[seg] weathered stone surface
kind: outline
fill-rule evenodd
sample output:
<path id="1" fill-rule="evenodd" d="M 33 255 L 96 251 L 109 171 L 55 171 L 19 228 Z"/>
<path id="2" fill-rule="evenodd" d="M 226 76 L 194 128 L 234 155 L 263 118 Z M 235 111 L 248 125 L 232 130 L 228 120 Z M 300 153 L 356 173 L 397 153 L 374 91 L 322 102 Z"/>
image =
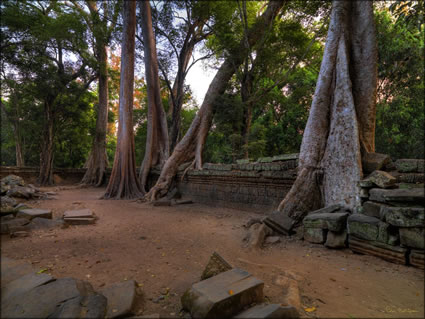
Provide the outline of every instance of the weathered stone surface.
<path id="1" fill-rule="evenodd" d="M 33 273 L 29 273 L 12 281 L 6 285 L 2 289 L 2 293 L 1 300 L 2 304 L 6 303 L 9 298 L 25 293 L 36 287 L 43 285 L 54 280 L 52 276 L 44 273 L 39 274 Z"/>
<path id="2" fill-rule="evenodd" d="M 353 214 L 348 217 L 347 223 L 348 233 L 362 239 L 375 241 L 378 237 L 379 231 L 378 227 L 379 227 L 380 220 L 376 218 L 360 214 Z"/>
<path id="3" fill-rule="evenodd" d="M 71 278 L 63 278 L 37 287 L 17 296 L 9 298 L 9 299 L 2 308 L 2 316 L 6 318 L 47 318 L 53 314 L 59 304 L 73 298 L 86 295 L 93 291 L 92 287 L 89 283 Z"/>
<path id="4" fill-rule="evenodd" d="M 370 174 L 365 180 L 370 181 L 376 185 L 381 188 L 389 188 L 394 186 L 396 182 L 396 178 L 386 172 L 378 170 L 376 170 Z"/>
<path id="5" fill-rule="evenodd" d="M 17 186 L 25 186 L 25 184 L 24 179 L 16 175 L 11 174 L 1 179 L 1 182 L 5 183 L 6 185 Z"/>
<path id="6" fill-rule="evenodd" d="M 248 241 L 247 246 L 251 248 L 257 249 L 261 248 L 267 236 L 272 234 L 273 230 L 266 225 L 264 224 L 260 224 L 256 223 L 258 224 L 254 224 L 249 228 Z"/>
<path id="7" fill-rule="evenodd" d="M 2 289 L 4 287 L 11 282 L 23 276 L 34 273 L 34 270 L 29 264 L 25 263 L 20 263 L 16 261 L 11 261 L 7 259 L 3 261 L 4 257 L 2 257 L 1 272 L 1 285 Z"/>
<path id="8" fill-rule="evenodd" d="M 325 213 L 332 213 L 337 211 L 343 208 L 341 205 L 337 204 L 333 205 L 332 205 L 313 211 L 309 212 L 308 215 L 318 214 Z"/>
<path id="9" fill-rule="evenodd" d="M 55 219 L 55 220 L 43 218 L 35 217 L 27 227 L 31 230 L 50 229 L 56 228 L 61 226 L 64 225 L 64 221 L 60 219 Z"/>
<path id="10" fill-rule="evenodd" d="M 16 218 L 9 220 L 1 223 L 1 233 L 3 234 L 7 234 L 10 232 L 10 228 L 15 227 L 23 226 L 28 224 L 29 222 L 29 220 L 25 218 Z"/>
<path id="11" fill-rule="evenodd" d="M 35 190 L 33 188 L 20 186 L 15 186 L 6 192 L 7 196 L 12 197 L 28 199 L 32 198 L 35 194 Z"/>
<path id="12" fill-rule="evenodd" d="M 375 185 L 372 181 L 368 180 L 362 180 L 358 182 L 358 186 L 362 188 L 371 188 L 375 186 Z"/>
<path id="13" fill-rule="evenodd" d="M 282 306 L 278 304 L 261 304 L 250 308 L 244 311 L 233 317 L 233 318 L 238 319 L 251 319 L 274 318 L 285 319 L 288 318 L 299 318 L 299 314 L 295 307 L 291 306 Z"/>
<path id="14" fill-rule="evenodd" d="M 411 250 L 410 254 L 409 255 L 409 264 L 415 267 L 422 268 L 420 269 L 425 269 L 425 255 L 423 250 Z"/>
<path id="15" fill-rule="evenodd" d="M 94 219 L 96 218 L 67 218 L 63 220 L 68 224 L 75 225 L 85 225 L 94 224 L 96 220 Z"/>
<path id="16" fill-rule="evenodd" d="M 347 236 L 347 232 L 345 231 L 341 232 L 337 232 L 329 231 L 326 238 L 325 246 L 331 248 L 345 248 L 346 246 Z"/>
<path id="17" fill-rule="evenodd" d="M 274 211 L 267 217 L 263 220 L 264 223 L 272 229 L 277 232 L 281 234 L 287 235 L 291 234 L 293 228 L 295 224 L 295 220 L 294 220 L 285 214 L 279 211 Z"/>
<path id="18" fill-rule="evenodd" d="M 264 283 L 247 272 L 236 268 L 194 284 L 189 290 L 184 293 L 181 300 L 183 309 L 188 310 L 193 318 L 228 318 L 238 313 L 250 304 L 260 302 L 263 298 L 263 291 Z"/>
<path id="19" fill-rule="evenodd" d="M 387 223 L 381 221 L 378 226 L 378 234 L 377 241 L 380 242 L 387 244 L 388 244 L 390 233 L 390 225 Z"/>
<path id="20" fill-rule="evenodd" d="M 217 275 L 220 273 L 227 271 L 232 269 L 232 266 L 221 256 L 216 252 L 213 252 L 208 263 L 201 276 L 201 280 L 204 280 Z"/>
<path id="21" fill-rule="evenodd" d="M 327 229 L 331 231 L 338 232 L 342 231 L 342 230 L 346 229 L 346 222 L 349 215 L 348 213 L 317 213 L 306 216 L 303 220 L 303 224 L 305 228 L 316 228 Z"/>
<path id="22" fill-rule="evenodd" d="M 415 227 L 411 227 L 413 228 L 399 228 L 400 240 L 401 244 L 405 246 L 420 249 L 424 249 L 425 247 L 424 243 L 425 229 L 423 228 Z"/>
<path id="23" fill-rule="evenodd" d="M 258 158 L 257 161 L 259 163 L 270 163 L 274 160 L 273 159 L 272 157 L 260 157 L 262 158 Z"/>
<path id="24" fill-rule="evenodd" d="M 235 161 L 237 162 L 235 163 L 240 164 L 247 164 L 251 161 L 248 159 L 240 159 Z"/>
<path id="25" fill-rule="evenodd" d="M 7 196 L 1 196 L 1 199 L 0 197 L 2 208 L 3 206 L 4 205 L 11 206 L 13 207 L 17 205 L 17 204 L 16 200 L 6 195 Z"/>
<path id="26" fill-rule="evenodd" d="M 131 280 L 113 284 L 99 291 L 107 298 L 107 318 L 114 318 L 121 317 L 133 314 L 135 305 L 136 297 L 136 291 L 137 283 L 133 280 Z"/>
<path id="27" fill-rule="evenodd" d="M 397 246 L 392 246 L 377 242 L 371 241 L 366 241 L 355 237 L 350 235 L 348 240 L 349 248 L 353 251 L 358 253 L 376 256 L 391 262 L 396 263 L 402 264 L 406 264 L 407 250 L 408 249 Z"/>
<path id="28" fill-rule="evenodd" d="M 327 229 L 315 228 L 309 228 L 305 227 L 304 230 L 304 239 L 309 242 L 312 243 L 323 244 L 326 240 Z"/>
<path id="29" fill-rule="evenodd" d="M 94 216 L 93 212 L 89 209 L 81 209 L 79 210 L 69 210 L 64 212 L 63 217 L 64 218 L 93 218 Z"/>
<path id="30" fill-rule="evenodd" d="M 272 157 L 272 161 L 280 161 L 297 160 L 299 157 L 299 153 L 291 153 L 293 154 L 289 154 L 277 155 Z"/>
<path id="31" fill-rule="evenodd" d="M 33 220 L 32 219 L 37 217 L 42 218 L 52 219 L 52 214 L 51 210 L 42 209 L 38 209 L 32 208 L 34 209 L 23 209 L 18 212 L 16 216 L 18 217 L 25 218 L 29 220 Z"/>
<path id="32" fill-rule="evenodd" d="M 279 243 L 281 240 L 282 239 L 278 236 L 267 236 L 265 240 L 265 244 L 270 244 L 268 245 Z"/>
<path id="33" fill-rule="evenodd" d="M 418 159 L 398 159 L 397 161 L 396 159 L 395 165 L 398 171 L 403 173 L 416 172 L 418 171 Z"/>
<path id="34" fill-rule="evenodd" d="M 12 231 L 10 232 L 10 236 L 11 238 L 20 237 L 28 237 L 30 234 L 25 230 L 20 230 L 18 231 Z"/>
<path id="35" fill-rule="evenodd" d="M 407 189 L 380 189 L 374 188 L 369 191 L 370 200 L 380 202 L 405 202 L 422 204 L 425 203 L 424 190 L 419 188 Z"/>
<path id="36" fill-rule="evenodd" d="M 87 296 L 79 296 L 75 298 L 70 299 L 61 304 L 56 309 L 48 318 L 100 318 L 105 318 L 107 303 L 106 297 L 100 294 L 94 293 Z"/>
<path id="37" fill-rule="evenodd" d="M 365 201 L 367 202 L 363 203 L 363 208 L 362 213 L 365 215 L 372 217 L 378 218 L 382 220 L 384 220 L 384 216 L 383 209 L 387 207 L 392 207 L 390 206 L 382 203 L 370 201 Z"/>
<path id="38" fill-rule="evenodd" d="M 383 168 L 386 165 L 391 162 L 391 159 L 389 155 L 377 153 L 366 153 L 362 155 L 362 167 L 365 173 L 370 173 L 374 171 L 375 170 L 379 170 Z"/>
<path id="39" fill-rule="evenodd" d="M 384 217 L 386 222 L 394 226 L 401 227 L 425 227 L 425 209 L 417 207 L 393 207 L 387 206 L 382 208 L 381 212 L 383 217 Z"/>
<path id="40" fill-rule="evenodd" d="M 14 207 L 16 211 L 18 211 L 26 209 L 31 209 L 31 207 L 23 203 L 20 203 L 18 204 Z"/>

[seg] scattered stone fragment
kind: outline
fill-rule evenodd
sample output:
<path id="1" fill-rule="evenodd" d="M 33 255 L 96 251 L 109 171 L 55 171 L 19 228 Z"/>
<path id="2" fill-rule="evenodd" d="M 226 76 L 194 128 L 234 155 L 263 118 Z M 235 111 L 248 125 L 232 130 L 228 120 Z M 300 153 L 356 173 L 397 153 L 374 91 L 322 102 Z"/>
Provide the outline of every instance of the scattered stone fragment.
<path id="1" fill-rule="evenodd" d="M 258 249 L 260 249 L 262 246 L 266 237 L 273 234 L 273 230 L 266 225 L 257 223 L 258 224 L 254 224 L 249 228 L 248 241 L 247 246 L 251 248 Z"/>
<path id="2" fill-rule="evenodd" d="M 382 214 L 384 217 L 386 222 L 394 226 L 401 227 L 425 227 L 425 209 L 417 207 L 392 207 L 388 206 L 382 208 Z"/>
<path id="3" fill-rule="evenodd" d="M 23 178 L 16 175 L 11 174 L 1 179 L 1 182 L 5 183 L 6 185 L 15 186 L 25 186 L 25 183 Z"/>
<path id="4" fill-rule="evenodd" d="M 35 191 L 33 188 L 20 186 L 15 186 L 6 192 L 7 196 L 12 197 L 28 199 L 35 197 Z"/>
<path id="5" fill-rule="evenodd" d="M 347 235 L 347 231 L 339 232 L 328 231 L 326 239 L 325 246 L 331 248 L 344 248 L 346 247 Z"/>
<path id="6" fill-rule="evenodd" d="M 6 318 L 46 318 L 52 315 L 60 304 L 76 297 L 88 295 L 94 291 L 89 283 L 71 278 L 62 278 L 43 285 L 39 286 L 24 293 L 10 298 L 8 300 L 2 307 L 2 316 Z"/>
<path id="7" fill-rule="evenodd" d="M 378 170 L 376 170 L 370 174 L 365 180 L 370 181 L 376 185 L 381 188 L 389 188 L 394 186 L 396 182 L 396 178 L 386 172 Z"/>
<path id="8" fill-rule="evenodd" d="M 366 153 L 362 155 L 362 167 L 365 173 L 370 173 L 376 170 L 379 170 L 383 168 L 392 161 L 389 155 L 377 153 Z"/>
<path id="9" fill-rule="evenodd" d="M 54 280 L 52 276 L 44 273 L 39 274 L 33 273 L 29 273 L 12 281 L 6 285 L 2 290 L 2 297 L 1 295 L 2 304 L 7 302 L 8 299 L 15 296 L 25 293 L 36 287 L 43 285 Z"/>
<path id="10" fill-rule="evenodd" d="M 34 209 L 23 209 L 18 212 L 16 216 L 18 217 L 25 218 L 29 220 L 33 220 L 32 219 L 37 217 L 40 218 L 52 219 L 52 211 L 50 210 L 42 209 L 38 209 L 32 208 Z"/>
<path id="11" fill-rule="evenodd" d="M 184 293 L 181 300 L 183 309 L 188 310 L 193 318 L 228 318 L 238 313 L 250 304 L 261 302 L 263 298 L 263 291 L 264 283 L 247 272 L 243 270 L 235 268 L 194 284 L 189 290 Z"/>
<path id="12" fill-rule="evenodd" d="M 232 266 L 221 256 L 216 252 L 213 252 L 208 263 L 201 276 L 201 280 L 204 280 L 217 275 L 220 273 L 227 271 L 232 269 Z"/>
<path id="13" fill-rule="evenodd" d="M 130 280 L 122 282 L 113 284 L 99 291 L 107 298 L 107 309 L 106 318 L 113 318 L 122 317 L 133 314 L 135 305 L 136 297 L 136 291 L 137 283 L 133 280 Z"/>
<path id="14" fill-rule="evenodd" d="M 332 205 L 313 211 L 309 212 L 308 215 L 318 214 L 325 213 L 332 213 L 337 211 L 343 208 L 341 205 L 337 204 L 333 205 Z"/>
<path id="15" fill-rule="evenodd" d="M 92 293 L 87 296 L 79 296 L 75 298 L 70 299 L 61 304 L 56 309 L 49 317 L 50 318 L 105 318 L 107 304 L 107 300 L 105 296 L 96 293 Z"/>
<path id="16" fill-rule="evenodd" d="M 362 239 L 369 240 L 377 240 L 379 231 L 378 227 L 379 227 L 380 220 L 376 218 L 360 214 L 353 214 L 348 217 L 347 225 L 348 233 Z"/>
<path id="17" fill-rule="evenodd" d="M 425 255 L 424 250 L 411 250 L 409 257 L 409 264 L 422 269 L 425 269 Z"/>
<path id="18" fill-rule="evenodd" d="M 34 270 L 29 264 L 25 263 L 18 263 L 14 262 L 12 263 L 8 261 L 7 260 L 5 264 L 3 261 L 4 256 L 3 258 L 2 256 L 1 275 L 1 286 L 2 288 L 8 284 L 9 283 L 23 276 L 34 273 Z M 3 316 L 3 311 L 2 314 Z"/>
<path id="19" fill-rule="evenodd" d="M 94 215 L 92 211 L 88 209 L 80 209 L 78 210 L 73 210 L 65 211 L 63 215 L 64 220 L 65 219 L 72 218 L 94 218 Z"/>
<path id="20" fill-rule="evenodd" d="M 294 226 L 295 226 L 295 220 L 294 220 L 285 214 L 279 211 L 274 211 L 267 217 L 263 220 L 264 223 L 275 231 L 281 234 L 286 235 L 290 235 Z"/>
<path id="21" fill-rule="evenodd" d="M 270 245 L 278 243 L 282 240 L 281 239 L 279 236 L 267 236 L 265 240 L 265 244 L 269 244 Z"/>
<path id="22" fill-rule="evenodd" d="M 14 199 L 9 197 L 10 196 L 2 196 L 0 199 L 0 205 L 1 203 L 0 211 L 2 216 L 14 213 L 15 212 L 16 212 L 15 206 L 17 203 Z"/>
<path id="23" fill-rule="evenodd" d="M 18 211 L 26 209 L 30 209 L 32 208 L 23 203 L 20 203 L 15 206 L 15 210 Z"/>
<path id="24" fill-rule="evenodd" d="M 399 202 L 403 203 L 405 202 L 423 204 L 425 203 L 425 196 L 424 189 L 419 188 L 405 189 L 382 189 L 374 188 L 369 191 L 370 195 L 370 200 L 384 203 L 389 202 L 389 203 L 394 202 Z"/>
<path id="25" fill-rule="evenodd" d="M 14 231 L 10 233 L 10 237 L 12 238 L 19 237 L 28 237 L 29 235 L 30 234 L 26 231 Z"/>
<path id="26" fill-rule="evenodd" d="M 10 220 L 2 222 L 1 225 L 1 233 L 4 234 L 9 234 L 10 230 L 10 228 L 15 227 L 23 226 L 28 224 L 30 222 L 28 219 L 24 218 L 15 218 Z"/>
<path id="27" fill-rule="evenodd" d="M 358 253 L 376 256 L 391 262 L 402 264 L 406 264 L 407 249 L 397 246 L 392 246 L 377 242 L 371 241 L 366 241 L 355 237 L 350 235 L 348 240 L 349 248 L 353 251 Z"/>
<path id="28" fill-rule="evenodd" d="M 282 306 L 278 304 L 261 304 L 250 308 L 244 311 L 233 317 L 233 318 L 237 319 L 272 318 L 279 318 L 283 319 L 290 318 L 299 318 L 298 311 L 292 306 Z"/>
<path id="29" fill-rule="evenodd" d="M 318 228 L 327 229 L 336 232 L 340 232 L 346 228 L 346 221 L 349 214 L 347 213 L 317 213 L 306 216 L 303 220 L 303 224 L 305 228 Z"/>
<path id="30" fill-rule="evenodd" d="M 424 243 L 425 229 L 422 227 L 413 227 L 411 228 L 399 228 L 400 240 L 401 244 L 405 246 L 420 249 L 424 249 L 425 247 Z"/>
<path id="31" fill-rule="evenodd" d="M 58 227 L 62 227 L 64 225 L 64 221 L 60 219 L 50 220 L 52 219 L 50 219 L 35 217 L 27 227 L 31 230 L 49 229 L 53 229 Z"/>
<path id="32" fill-rule="evenodd" d="M 304 230 L 304 240 L 305 240 L 311 243 L 323 244 L 326 240 L 327 231 L 326 229 L 316 228 L 309 228 L 305 227 Z"/>

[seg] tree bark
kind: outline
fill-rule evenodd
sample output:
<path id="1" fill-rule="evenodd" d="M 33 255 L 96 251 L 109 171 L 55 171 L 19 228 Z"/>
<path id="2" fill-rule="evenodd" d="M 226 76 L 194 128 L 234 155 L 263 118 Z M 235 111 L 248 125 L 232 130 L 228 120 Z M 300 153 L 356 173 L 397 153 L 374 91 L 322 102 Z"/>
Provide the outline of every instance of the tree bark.
<path id="1" fill-rule="evenodd" d="M 52 185 L 54 181 L 53 180 L 53 158 L 54 136 L 54 120 L 53 107 L 54 99 L 47 98 L 44 104 L 44 114 L 45 120 L 43 136 L 41 148 L 40 159 L 40 169 L 39 176 L 37 181 L 39 185 L 45 186 Z"/>
<path id="2" fill-rule="evenodd" d="M 160 177 L 155 185 L 145 197 L 149 200 L 154 200 L 159 196 L 164 196 L 167 192 L 172 180 L 176 174 L 179 165 L 195 158 L 195 168 L 202 169 L 202 153 L 213 116 L 213 108 L 215 100 L 225 91 L 226 86 L 238 67 L 242 64 L 246 54 L 246 43 L 242 40 L 239 50 L 230 54 L 223 63 L 217 72 L 208 89 L 201 107 L 194 119 L 190 127 L 183 138 L 176 146 L 172 154 L 163 167 Z M 270 1 L 266 10 L 263 15 L 258 18 L 255 24 L 250 30 L 248 35 L 249 47 L 253 47 L 265 34 L 266 31 L 283 5 L 284 1 Z"/>
<path id="3" fill-rule="evenodd" d="M 159 79 L 158 72 L 158 63 L 156 51 L 156 46 L 152 26 L 151 9 L 148 1 L 139 2 L 142 19 L 141 20 L 144 44 L 146 81 L 147 85 L 148 115 L 147 137 L 144 160 L 141 166 L 139 179 L 143 191 L 146 192 L 146 187 L 148 175 L 152 167 L 158 165 L 163 165 L 169 157 L 169 146 L 167 122 L 166 115 L 162 105 Z"/>
<path id="4" fill-rule="evenodd" d="M 96 122 L 96 128 L 94 140 L 87 164 L 87 170 L 80 184 L 93 185 L 97 187 L 101 186 L 105 180 L 106 169 L 108 166 L 108 161 L 106 149 L 106 139 L 108 120 L 108 74 L 107 47 L 100 39 L 97 45 L 97 53 L 99 65 L 98 102 L 98 106 Z"/>
<path id="5" fill-rule="evenodd" d="M 252 117 L 253 104 L 250 98 L 251 98 L 252 94 L 253 82 L 252 70 L 248 70 L 248 59 L 245 63 L 245 68 L 243 76 L 241 83 L 241 99 L 243 103 L 244 107 L 243 114 L 242 139 L 242 147 L 245 159 L 249 158 L 248 144 L 249 142 L 249 132 L 251 127 Z"/>
<path id="6" fill-rule="evenodd" d="M 376 44 L 372 2 L 354 1 L 334 1 L 325 50 L 314 96 L 301 147 L 299 159 L 299 173 L 293 186 L 278 208 L 281 213 L 294 219 L 296 223 L 300 222 L 308 211 L 337 203 L 353 208 L 356 204 L 357 193 L 356 184 L 362 177 L 361 152 L 374 150 L 375 97 L 376 93 Z"/>
<path id="7" fill-rule="evenodd" d="M 136 13 L 136 1 L 124 1 L 123 16 L 123 35 L 121 61 L 120 95 L 119 102 L 119 120 L 117 142 L 117 146 L 111 176 L 105 193 L 103 199 L 128 199 L 139 198 L 143 196 L 136 173 L 133 127 L 133 99 L 134 77 L 135 41 Z"/>

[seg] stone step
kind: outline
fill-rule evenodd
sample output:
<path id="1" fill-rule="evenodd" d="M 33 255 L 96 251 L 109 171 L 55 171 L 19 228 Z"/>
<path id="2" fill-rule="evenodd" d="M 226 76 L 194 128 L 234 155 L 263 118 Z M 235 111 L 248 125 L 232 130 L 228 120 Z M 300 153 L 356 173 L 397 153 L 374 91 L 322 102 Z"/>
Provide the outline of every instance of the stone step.
<path id="1" fill-rule="evenodd" d="M 282 306 L 278 304 L 261 304 L 250 308 L 244 311 L 233 317 L 235 319 L 254 319 L 273 318 L 286 319 L 295 318 L 299 318 L 299 314 L 295 307 L 291 306 Z"/>
<path id="2" fill-rule="evenodd" d="M 132 280 L 122 282 L 113 284 L 104 288 L 100 291 L 107 299 L 107 309 L 106 318 L 115 318 L 128 316 L 134 314 L 134 309 L 136 301 L 136 291 L 137 283 L 133 280 Z"/>
<path id="3" fill-rule="evenodd" d="M 397 246 L 392 246 L 383 244 L 378 242 L 370 241 L 363 240 L 350 235 L 348 241 L 350 249 L 355 252 L 368 255 L 372 255 L 394 263 L 406 264 L 407 250 L 408 249 Z"/>
<path id="4" fill-rule="evenodd" d="M 251 304 L 261 302 L 263 298 L 263 291 L 264 283 L 247 272 L 243 270 L 235 268 L 194 284 L 182 297 L 182 303 L 183 309 L 188 310 L 193 318 L 228 318 L 238 313 Z"/>

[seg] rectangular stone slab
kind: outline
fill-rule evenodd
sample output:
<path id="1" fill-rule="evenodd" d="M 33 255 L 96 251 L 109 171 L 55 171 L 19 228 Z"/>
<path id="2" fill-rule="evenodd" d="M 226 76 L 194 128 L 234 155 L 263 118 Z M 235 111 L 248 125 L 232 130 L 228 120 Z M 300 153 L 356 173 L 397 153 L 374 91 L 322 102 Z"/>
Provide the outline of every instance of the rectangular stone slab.
<path id="1" fill-rule="evenodd" d="M 368 216 L 361 214 L 356 213 L 349 216 L 347 222 L 348 233 L 362 239 L 367 240 L 377 240 L 379 233 L 379 226 L 380 220 L 376 218 Z"/>
<path id="2" fill-rule="evenodd" d="M 95 222 L 95 218 L 65 218 L 64 221 L 69 224 L 75 225 L 79 225 L 94 224 Z"/>
<path id="3" fill-rule="evenodd" d="M 278 304 L 261 304 L 250 308 L 233 317 L 235 319 L 251 319 L 274 318 L 279 319 L 292 318 L 299 318 L 299 314 L 295 307 L 291 306 L 281 306 Z"/>
<path id="4" fill-rule="evenodd" d="M 263 291 L 264 283 L 247 272 L 243 270 L 235 268 L 194 284 L 182 297 L 182 304 L 183 308 L 189 311 L 194 318 L 227 318 L 236 314 L 252 303 L 257 303 L 262 301 L 263 297 Z"/>
<path id="5" fill-rule="evenodd" d="M 419 188 L 405 189 L 382 189 L 374 188 L 369 191 L 369 196 L 371 201 L 385 202 L 383 203 L 390 202 L 405 202 L 415 204 L 413 203 L 421 204 L 425 203 L 424 193 L 424 189 Z"/>
<path id="6" fill-rule="evenodd" d="M 26 218 L 30 220 L 37 217 L 42 218 L 52 219 L 52 214 L 51 210 L 39 209 L 22 209 L 17 213 L 17 217 L 24 218 Z"/>
<path id="7" fill-rule="evenodd" d="M 319 213 L 313 214 L 306 216 L 303 220 L 304 227 L 311 228 L 316 228 L 327 229 L 331 231 L 340 232 L 346 229 L 346 224 L 347 218 L 349 214 L 347 213 L 333 212 L 335 213 Z"/>
<path id="8" fill-rule="evenodd" d="M 401 247 L 395 246 L 391 246 L 371 241 L 367 241 L 356 238 L 350 235 L 348 240 L 350 249 L 355 252 L 368 255 L 372 255 L 394 263 L 402 264 L 406 264 L 407 249 Z"/>
<path id="9" fill-rule="evenodd" d="M 80 210 L 75 210 L 65 211 L 63 215 L 63 218 L 92 218 L 94 217 L 93 212 L 88 209 L 82 209 Z"/>
<path id="10" fill-rule="evenodd" d="M 394 226 L 401 227 L 425 227 L 425 209 L 417 207 L 385 207 L 381 209 L 381 212 L 384 217 L 386 222 Z"/>
<path id="11" fill-rule="evenodd" d="M 31 273 L 26 275 L 25 275 L 14 280 L 9 283 L 2 289 L 2 293 L 1 298 L 2 303 L 6 302 L 10 297 L 16 296 L 26 292 L 34 288 L 50 282 L 54 280 L 52 276 L 44 273 L 39 274 L 35 273 Z"/>

